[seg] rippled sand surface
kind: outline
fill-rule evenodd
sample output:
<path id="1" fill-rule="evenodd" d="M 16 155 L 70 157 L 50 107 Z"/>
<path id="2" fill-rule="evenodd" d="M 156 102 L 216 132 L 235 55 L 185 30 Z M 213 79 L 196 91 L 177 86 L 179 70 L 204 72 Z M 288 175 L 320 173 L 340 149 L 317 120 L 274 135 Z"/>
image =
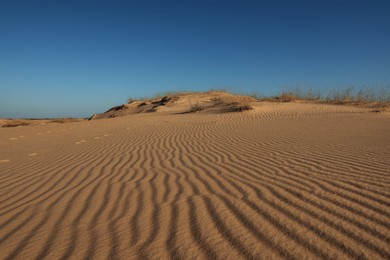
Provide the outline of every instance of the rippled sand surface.
<path id="1" fill-rule="evenodd" d="M 110 119 L 0 129 L 0 259 L 186 259 L 190 258 L 231 259 L 316 259 L 321 258 L 356 259 L 390 259 L 390 118 L 388 113 L 372 113 L 363 109 L 340 106 L 286 103 L 263 103 L 253 111 L 240 113 L 201 114 L 149 113 Z"/>

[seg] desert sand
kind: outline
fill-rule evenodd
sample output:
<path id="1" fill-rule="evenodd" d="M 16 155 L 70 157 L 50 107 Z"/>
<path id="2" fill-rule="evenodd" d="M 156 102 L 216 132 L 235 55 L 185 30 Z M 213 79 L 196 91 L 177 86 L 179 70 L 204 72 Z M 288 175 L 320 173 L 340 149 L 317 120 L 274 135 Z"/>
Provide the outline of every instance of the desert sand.
<path id="1" fill-rule="evenodd" d="M 153 113 L 141 113 L 112 118 L 59 124 L 54 123 L 0 129 L 0 259 L 273 259 L 390 259 L 390 116 L 389 112 L 377 113 L 362 108 L 321 104 L 260 102 L 250 111 L 231 113 L 216 112 L 212 110 L 195 113 L 184 113 L 188 102 L 176 103 Z"/>

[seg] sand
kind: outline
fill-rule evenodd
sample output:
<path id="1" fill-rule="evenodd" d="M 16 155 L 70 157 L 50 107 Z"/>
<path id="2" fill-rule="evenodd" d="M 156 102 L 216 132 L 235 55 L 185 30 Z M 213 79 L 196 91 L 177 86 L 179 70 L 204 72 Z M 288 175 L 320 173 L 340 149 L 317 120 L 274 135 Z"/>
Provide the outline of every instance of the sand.
<path id="1" fill-rule="evenodd" d="M 7 128 L 0 128 L 0 259 L 194 259 L 325 259 L 390 259 L 390 113 L 375 113 L 361 108 L 331 105 L 263 102 L 251 111 L 239 113 L 199 113 L 189 114 L 171 113 L 168 107 L 162 113 L 147 113 L 99 120 Z"/>

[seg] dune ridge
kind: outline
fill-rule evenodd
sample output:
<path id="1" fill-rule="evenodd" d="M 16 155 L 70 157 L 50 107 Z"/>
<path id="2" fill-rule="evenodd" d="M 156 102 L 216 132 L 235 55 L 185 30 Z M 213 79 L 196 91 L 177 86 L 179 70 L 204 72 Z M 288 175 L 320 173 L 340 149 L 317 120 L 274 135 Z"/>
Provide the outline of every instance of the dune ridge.
<path id="1" fill-rule="evenodd" d="M 163 112 L 139 114 L 109 119 L 0 129 L 0 160 L 10 160 L 0 164 L 0 259 L 173 259 L 185 258 L 232 259 L 390 259 L 390 253 L 390 122 L 388 113 L 377 114 L 361 108 L 329 105 L 290 103 L 266 103 L 251 111 L 240 113 L 218 113 L 178 114 L 176 109 L 164 108 Z"/>

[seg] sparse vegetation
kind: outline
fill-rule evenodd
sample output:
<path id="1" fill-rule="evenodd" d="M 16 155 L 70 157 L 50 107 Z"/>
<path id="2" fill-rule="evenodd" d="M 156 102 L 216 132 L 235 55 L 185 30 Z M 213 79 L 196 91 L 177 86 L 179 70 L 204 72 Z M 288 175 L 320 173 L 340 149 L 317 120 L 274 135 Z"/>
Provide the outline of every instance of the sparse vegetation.
<path id="1" fill-rule="evenodd" d="M 213 88 L 206 91 L 204 91 L 208 94 L 223 93 L 229 93 L 228 88 L 224 87 L 226 88 Z"/>
<path id="2" fill-rule="evenodd" d="M 190 91 L 186 91 L 182 90 L 184 91 L 169 91 L 157 93 L 154 95 L 146 96 L 142 96 L 137 98 L 131 97 L 127 99 L 127 103 L 130 104 L 137 101 L 141 101 L 143 102 L 148 101 L 150 102 L 156 100 L 161 99 L 166 96 L 174 98 L 179 96 L 182 95 L 194 93 L 196 93 L 197 92 Z"/>
<path id="3" fill-rule="evenodd" d="M 186 112 L 190 113 L 197 112 L 204 110 L 226 112 L 237 112 L 253 110 L 253 102 L 269 101 L 270 102 L 311 102 L 328 104 L 349 105 L 353 105 L 375 109 L 379 111 L 384 111 L 390 109 L 390 86 L 363 86 L 359 88 L 351 85 L 330 90 L 322 90 L 309 87 L 297 87 L 285 89 L 275 96 L 266 96 L 257 91 L 236 93 L 229 92 L 227 88 L 217 89 L 212 89 L 202 92 L 180 91 L 160 93 L 152 97 L 140 98 L 139 99 L 131 98 L 127 99 L 129 104 L 134 103 L 139 108 L 145 110 L 152 105 L 158 105 L 160 106 L 171 105 L 186 95 L 190 95 L 188 98 L 192 95 L 198 95 L 203 98 L 207 95 L 211 96 L 210 102 L 204 101 L 193 103 L 190 102 L 190 106 Z M 151 107 L 151 110 L 155 111 L 157 109 Z"/>
<path id="4" fill-rule="evenodd" d="M 345 87 L 326 91 L 314 90 L 311 88 L 304 88 L 296 87 L 296 88 L 283 91 L 277 96 L 270 98 L 266 98 L 263 100 L 272 101 L 284 102 L 303 101 L 318 102 L 323 103 L 356 105 L 370 107 L 390 107 L 390 87 L 381 87 L 363 86 L 359 88 L 350 85 Z"/>
<path id="5" fill-rule="evenodd" d="M 239 112 L 247 111 L 255 109 L 252 107 L 254 106 L 252 106 L 248 103 L 238 103 L 234 106 L 233 107 L 234 111 Z"/>
<path id="6" fill-rule="evenodd" d="M 178 96 L 188 94 L 195 93 L 197 93 L 193 91 L 179 90 L 177 91 L 168 91 L 160 93 L 159 92 L 156 96 L 158 99 L 158 97 L 171 96 Z"/>
<path id="7" fill-rule="evenodd" d="M 279 96 L 279 99 L 283 102 L 287 102 L 297 100 L 299 99 L 304 100 L 309 100 L 311 101 L 320 100 L 322 96 L 321 92 L 318 90 L 314 90 L 311 88 L 303 88 L 298 87 L 286 91 L 282 91 Z"/>
<path id="8" fill-rule="evenodd" d="M 349 86 L 343 89 L 333 90 L 329 91 L 325 99 L 326 100 L 334 103 L 345 104 L 359 104 L 376 103 L 384 105 L 389 105 L 390 101 L 390 87 L 381 87 L 377 88 L 368 86 L 362 86 L 361 88 L 357 88 L 353 86 Z"/>
<path id="9" fill-rule="evenodd" d="M 200 102 L 197 102 L 193 104 L 190 103 L 190 108 L 188 109 L 188 113 L 191 113 L 201 111 L 205 109 L 206 108 L 202 105 L 198 103 Z"/>
<path id="10" fill-rule="evenodd" d="M 129 99 L 128 97 L 127 103 L 130 104 L 136 101 L 137 101 L 137 99 L 130 97 Z"/>
<path id="11" fill-rule="evenodd" d="M 242 94 L 253 98 L 257 100 L 264 98 L 264 96 L 259 92 L 254 91 L 249 93 L 246 93 Z"/>
<path id="12" fill-rule="evenodd" d="M 276 100 L 282 102 L 290 102 L 294 101 L 301 98 L 299 98 L 299 97 L 291 92 L 289 92 L 283 91 L 283 92 L 279 94 L 279 95 L 275 97 Z"/>
<path id="13" fill-rule="evenodd" d="M 253 97 L 240 95 L 235 95 L 227 94 L 227 95 L 215 97 L 210 100 L 213 102 L 214 106 L 225 106 L 226 108 L 225 110 L 229 112 L 241 112 L 251 110 L 254 108 L 250 105 L 251 100 L 252 101 L 257 101 Z"/>

